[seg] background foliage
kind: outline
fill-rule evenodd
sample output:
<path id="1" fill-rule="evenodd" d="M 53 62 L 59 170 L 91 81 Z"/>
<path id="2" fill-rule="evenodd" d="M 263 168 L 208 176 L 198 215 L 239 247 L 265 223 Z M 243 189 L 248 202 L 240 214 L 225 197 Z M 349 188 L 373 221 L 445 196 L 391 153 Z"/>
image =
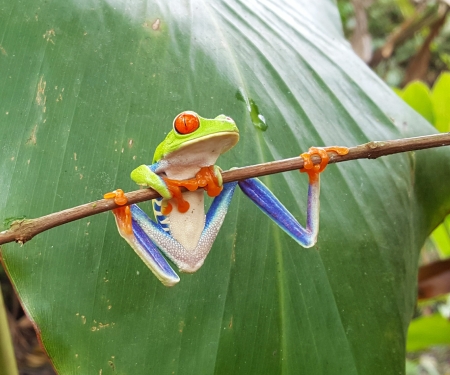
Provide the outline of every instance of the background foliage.
<path id="1" fill-rule="evenodd" d="M 420 1 L 398 0 L 338 0 L 338 4 L 345 34 L 349 39 L 358 55 L 362 58 L 391 86 L 403 86 L 417 78 L 431 86 L 441 72 L 450 70 L 450 24 L 448 14 L 450 5 L 444 0 L 428 0 Z"/>

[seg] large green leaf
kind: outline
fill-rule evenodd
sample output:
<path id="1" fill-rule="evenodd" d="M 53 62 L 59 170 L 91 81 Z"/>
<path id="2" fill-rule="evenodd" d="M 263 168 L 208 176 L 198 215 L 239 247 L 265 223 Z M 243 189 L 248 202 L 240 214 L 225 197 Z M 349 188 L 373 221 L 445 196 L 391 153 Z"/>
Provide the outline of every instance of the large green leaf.
<path id="1" fill-rule="evenodd" d="M 203 268 L 193 275 L 182 275 L 180 285 L 165 289 L 116 233 L 112 214 L 103 214 L 60 227 L 40 235 L 23 247 L 13 244 L 1 247 L 4 264 L 28 313 L 39 330 L 44 345 L 60 374 L 389 374 L 403 374 L 406 330 L 414 307 L 418 252 L 426 236 L 450 207 L 448 193 L 450 154 L 444 149 L 391 156 L 375 161 L 360 160 L 329 167 L 322 179 L 321 231 L 316 247 L 305 251 L 271 222 L 238 191 L 223 227 Z M 191 2 L 98 0 L 72 1 L 2 0 L 0 4 L 0 217 L 35 217 L 97 199 L 112 188 L 135 189 L 128 172 L 141 163 L 150 163 L 154 149 L 170 128 L 173 117 L 183 110 L 194 110 L 208 118 L 224 113 L 234 118 L 241 131 L 241 143 L 218 162 L 224 169 L 293 156 L 313 145 L 354 145 L 376 139 L 389 139 L 434 132 L 431 127 L 376 77 L 351 51 L 340 30 L 339 18 L 333 1 L 261 2 Z M 294 172 L 263 179 L 301 221 L 305 222 L 306 177 Z"/>

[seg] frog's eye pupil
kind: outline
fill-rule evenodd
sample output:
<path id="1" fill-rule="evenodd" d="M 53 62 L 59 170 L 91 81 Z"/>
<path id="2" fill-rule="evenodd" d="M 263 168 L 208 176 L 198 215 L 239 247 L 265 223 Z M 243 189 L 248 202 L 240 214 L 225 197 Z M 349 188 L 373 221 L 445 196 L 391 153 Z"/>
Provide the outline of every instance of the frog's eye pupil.
<path id="1" fill-rule="evenodd" d="M 174 127 L 175 131 L 181 134 L 189 134 L 193 132 L 198 129 L 200 124 L 198 116 L 196 114 L 188 112 L 183 112 L 176 117 L 174 121 Z"/>

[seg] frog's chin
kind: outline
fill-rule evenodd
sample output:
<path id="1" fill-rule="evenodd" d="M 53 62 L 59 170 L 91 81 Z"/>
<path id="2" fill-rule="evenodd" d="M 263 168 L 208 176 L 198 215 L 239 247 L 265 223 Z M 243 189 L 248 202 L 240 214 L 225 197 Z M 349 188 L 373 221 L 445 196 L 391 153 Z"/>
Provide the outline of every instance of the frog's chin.
<path id="1" fill-rule="evenodd" d="M 179 147 L 179 149 L 171 153 L 170 156 L 175 155 L 198 154 L 203 156 L 209 154 L 219 155 L 226 152 L 235 146 L 239 140 L 239 132 L 228 132 L 224 131 L 208 135 L 188 141 Z"/>
<path id="2" fill-rule="evenodd" d="M 205 166 L 214 165 L 220 155 L 224 153 L 236 145 L 239 139 L 239 134 L 235 132 L 221 132 L 194 140 L 187 142 L 177 150 L 167 155 L 160 160 L 157 172 L 165 172 L 169 178 L 178 179 L 186 179 L 194 177 L 200 168 Z"/>

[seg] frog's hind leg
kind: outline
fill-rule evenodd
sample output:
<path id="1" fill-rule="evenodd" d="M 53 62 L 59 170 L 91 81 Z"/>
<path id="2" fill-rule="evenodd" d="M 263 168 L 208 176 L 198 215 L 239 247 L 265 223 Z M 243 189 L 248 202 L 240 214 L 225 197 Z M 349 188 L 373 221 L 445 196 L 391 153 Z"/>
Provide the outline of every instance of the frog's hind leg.
<path id="1" fill-rule="evenodd" d="M 210 207 L 206 216 L 205 225 L 197 245 L 191 252 L 187 250 L 174 238 L 167 232 L 154 222 L 136 205 L 131 205 L 131 212 L 133 220 L 133 231 L 135 232 L 135 225 L 143 231 L 144 235 L 151 242 L 160 248 L 167 257 L 178 266 L 181 272 L 192 273 L 196 271 L 201 267 L 213 244 L 223 222 L 237 183 L 230 183 L 224 185 L 222 192 L 215 198 Z"/>
<path id="2" fill-rule="evenodd" d="M 165 226 L 151 220 L 137 205 L 123 206 L 113 210 L 120 235 L 125 239 L 138 255 L 164 285 L 171 286 L 179 282 L 179 278 L 159 250 L 178 266 L 180 271 L 191 273 L 199 269 L 202 265 L 211 248 L 224 220 L 237 183 L 233 182 L 224 185 L 222 191 L 213 201 L 205 219 L 205 225 L 197 245 L 193 251 L 186 250 L 170 233 Z M 119 194 L 115 192 L 106 194 L 104 198 L 115 198 L 117 204 L 121 205 L 126 204 L 126 200 L 117 199 L 117 195 L 123 196 L 123 192 Z"/>
<path id="3" fill-rule="evenodd" d="M 151 221 L 146 214 L 139 209 L 136 205 L 118 207 L 113 210 L 119 234 L 123 237 L 141 259 L 160 281 L 166 286 L 172 286 L 180 281 L 179 277 L 172 268 L 160 252 L 158 248 L 145 233 L 141 227 L 133 216 L 135 211 L 139 210 L 141 215 L 145 215 L 149 221 L 153 223 L 156 231 L 164 232 L 164 230 Z"/>
<path id="4" fill-rule="evenodd" d="M 146 234 L 134 218 L 132 218 L 132 226 L 134 238 L 133 244 L 128 241 L 131 246 L 148 267 L 149 267 L 158 279 L 166 286 L 173 286 L 181 280 L 161 253 L 159 249 Z M 165 233 L 163 229 L 158 229 L 164 233 Z"/>
<path id="5" fill-rule="evenodd" d="M 318 175 L 316 180 L 309 184 L 308 195 L 306 227 L 305 229 L 277 198 L 259 179 L 255 178 L 244 180 L 239 182 L 239 186 L 246 195 L 267 215 L 282 229 L 297 242 L 305 248 L 312 247 L 316 242 L 319 229 L 319 205 L 320 183 L 320 178 Z"/>
<path id="6" fill-rule="evenodd" d="M 204 231 L 203 229 L 202 237 L 212 237 L 215 239 L 218 233 L 223 222 L 225 217 L 236 187 L 237 183 L 235 182 L 223 184 L 223 189 L 221 193 L 214 199 L 206 215 L 205 226 Z"/>
<path id="7" fill-rule="evenodd" d="M 320 190 L 320 173 L 324 171 L 329 161 L 329 157 L 328 152 L 333 152 L 339 155 L 346 155 L 349 151 L 347 147 L 332 146 L 323 148 L 317 147 L 311 147 L 307 152 L 300 155 L 304 161 L 304 165 L 301 171 L 307 173 L 309 178 L 309 183 L 307 209 L 306 228 L 302 227 L 289 211 L 285 207 L 259 179 L 253 178 L 238 182 L 239 185 L 245 194 L 257 204 L 259 208 L 273 220 L 289 235 L 302 246 L 307 248 L 312 246 L 316 243 L 319 229 L 319 208 L 320 204 L 319 200 Z M 310 156 L 317 155 L 321 158 L 320 164 L 313 164 Z"/>

